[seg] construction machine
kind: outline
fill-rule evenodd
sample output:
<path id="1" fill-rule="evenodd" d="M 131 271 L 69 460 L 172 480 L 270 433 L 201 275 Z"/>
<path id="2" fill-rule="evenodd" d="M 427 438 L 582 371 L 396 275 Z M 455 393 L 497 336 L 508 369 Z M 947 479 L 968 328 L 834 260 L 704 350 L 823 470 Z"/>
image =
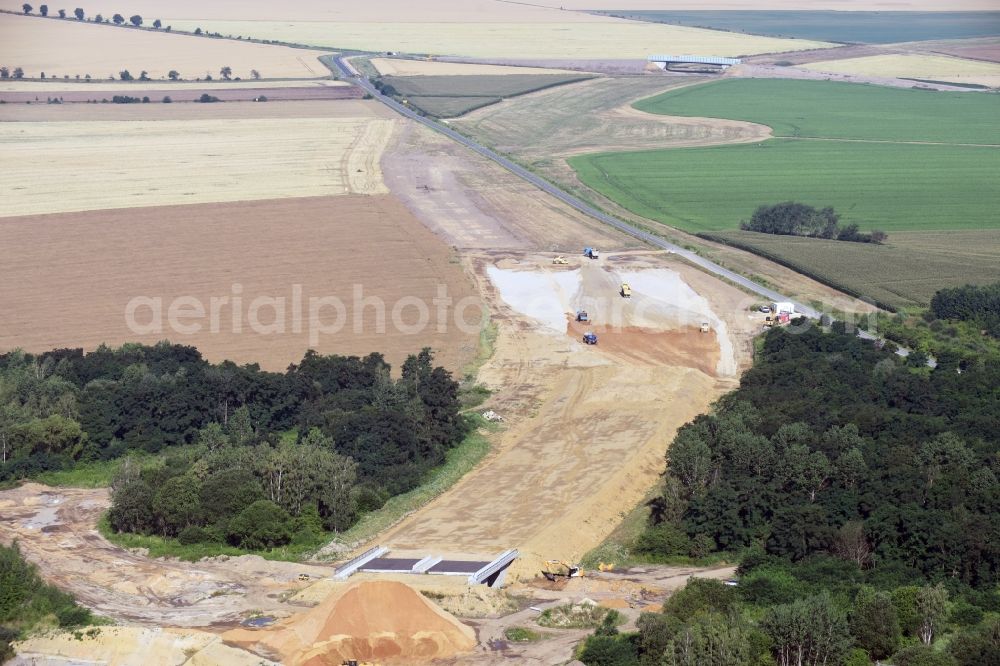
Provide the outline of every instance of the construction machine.
<path id="1" fill-rule="evenodd" d="M 542 572 L 546 579 L 550 581 L 555 581 L 559 578 L 571 578 L 584 576 L 584 571 L 579 565 L 572 565 L 564 561 L 558 560 L 549 560 L 545 562 L 545 568 Z"/>
<path id="2" fill-rule="evenodd" d="M 702 322 L 700 328 L 700 332 L 705 333 L 709 332 L 710 330 L 710 326 L 708 322 Z"/>
<path id="3" fill-rule="evenodd" d="M 576 315 L 576 322 L 588 322 L 590 321 L 588 312 L 584 310 L 577 310 Z"/>
<path id="4" fill-rule="evenodd" d="M 599 342 L 596 334 L 592 332 L 586 332 L 582 338 L 584 343 L 590 345 L 595 345 Z"/>
<path id="5" fill-rule="evenodd" d="M 621 283 L 620 293 L 623 298 L 631 298 L 632 291 L 629 283 Z"/>
<path id="6" fill-rule="evenodd" d="M 599 259 L 600 253 L 598 249 L 590 247 L 585 247 L 583 251 L 583 256 L 592 259 Z"/>
<path id="7" fill-rule="evenodd" d="M 766 316 L 764 326 L 768 327 L 772 327 L 776 325 L 785 325 L 790 323 L 790 315 L 786 312 Z"/>
<path id="8" fill-rule="evenodd" d="M 565 257 L 560 255 L 556 257 L 552 260 L 552 264 L 557 265 L 567 265 L 568 261 Z"/>

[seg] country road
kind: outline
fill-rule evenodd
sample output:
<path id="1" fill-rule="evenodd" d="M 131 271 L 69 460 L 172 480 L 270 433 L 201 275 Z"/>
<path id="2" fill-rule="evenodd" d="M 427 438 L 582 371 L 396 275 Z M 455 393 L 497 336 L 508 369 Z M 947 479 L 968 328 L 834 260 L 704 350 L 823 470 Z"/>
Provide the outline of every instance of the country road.
<path id="1" fill-rule="evenodd" d="M 723 267 L 693 252 L 603 212 L 579 198 L 568 193 L 530 171 L 468 137 L 437 121 L 421 115 L 410 108 L 381 93 L 366 77 L 360 74 L 347 60 L 347 55 L 320 58 L 328 67 L 331 60 L 345 80 L 360 87 L 374 98 L 400 114 L 446 136 L 473 151 L 491 160 L 550 195 L 558 199 L 580 212 L 619 230 L 650 245 L 672 252 L 706 271 L 773 302 L 792 302 L 797 312 L 811 319 L 819 319 L 821 314 L 813 308 L 770 289 L 744 276 Z M 857 335 L 864 339 L 877 340 L 881 337 L 857 328 Z M 909 350 L 899 346 L 896 353 L 903 357 L 908 356 Z M 936 363 L 934 358 L 928 360 L 928 366 L 935 367 Z"/>

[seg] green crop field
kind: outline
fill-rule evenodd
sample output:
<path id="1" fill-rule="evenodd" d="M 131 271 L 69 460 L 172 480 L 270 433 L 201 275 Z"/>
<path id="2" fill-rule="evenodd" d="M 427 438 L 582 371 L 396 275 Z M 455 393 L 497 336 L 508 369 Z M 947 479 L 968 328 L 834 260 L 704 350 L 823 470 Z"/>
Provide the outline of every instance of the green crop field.
<path id="1" fill-rule="evenodd" d="M 981 144 L 1000 145 L 1000 96 L 992 95 L 893 88 L 859 84 L 821 81 L 766 79 L 730 79 L 674 90 L 637 102 L 635 108 L 649 113 L 693 117 L 714 117 L 754 122 L 771 126 L 776 136 Z"/>
<path id="2" fill-rule="evenodd" d="M 977 93 L 945 93 L 818 81 L 772 80 L 725 80 L 670 91 L 634 104 L 640 110 L 667 115 L 726 118 L 766 124 L 780 137 L 755 144 L 582 155 L 568 160 L 583 183 L 637 214 L 693 233 L 707 234 L 761 254 L 832 285 L 896 308 L 926 303 L 936 287 L 996 278 L 996 265 L 1000 264 L 1000 187 L 1000 96 Z M 857 223 L 863 230 L 880 229 L 889 233 L 888 247 L 880 248 L 845 242 L 741 234 L 735 229 L 759 206 L 789 200 L 836 209 L 846 223 Z M 902 248 L 910 232 L 945 232 L 931 245 Z M 959 243 L 959 230 L 983 234 L 978 242 Z"/>
<path id="3" fill-rule="evenodd" d="M 454 117 L 483 106 L 497 102 L 501 99 L 592 78 L 588 75 L 540 74 L 508 74 L 501 75 L 384 76 L 380 79 L 385 86 L 391 86 L 397 95 L 428 114 L 438 117 Z"/>
<path id="4" fill-rule="evenodd" d="M 879 229 L 889 232 L 911 230 L 1000 228 L 1000 189 L 997 185 L 1000 172 L 1000 148 L 939 145 L 805 141 L 774 139 L 759 144 L 588 155 L 569 159 L 583 183 L 639 215 L 694 233 L 738 228 L 741 219 L 748 219 L 757 206 L 793 200 L 819 207 L 834 206 L 844 221 L 857 223 L 864 229 Z"/>

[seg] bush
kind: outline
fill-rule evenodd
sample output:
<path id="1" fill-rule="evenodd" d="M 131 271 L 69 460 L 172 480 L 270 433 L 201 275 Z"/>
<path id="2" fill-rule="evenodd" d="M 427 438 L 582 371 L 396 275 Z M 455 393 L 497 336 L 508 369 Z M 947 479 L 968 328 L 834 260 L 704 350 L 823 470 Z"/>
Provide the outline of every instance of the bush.
<path id="1" fill-rule="evenodd" d="M 507 639 L 513 642 L 531 642 L 539 640 L 543 637 L 540 633 L 524 627 L 510 627 L 505 630 L 504 634 Z"/>
<path id="2" fill-rule="evenodd" d="M 740 579 L 739 591 L 741 596 L 750 603 L 761 606 L 768 605 L 789 603 L 805 595 L 804 585 L 786 570 L 766 567 L 762 567 L 755 570 Z"/>
<path id="3" fill-rule="evenodd" d="M 218 97 L 213 96 L 206 93 L 204 93 L 196 100 L 201 103 L 215 103 L 220 101 Z"/>
<path id="4" fill-rule="evenodd" d="M 902 650 L 894 656 L 895 666 L 956 666 L 957 663 L 951 655 L 937 651 L 932 648 L 923 646 L 912 646 Z"/>
<path id="5" fill-rule="evenodd" d="M 162 103 L 167 104 L 172 103 L 172 98 L 169 96 L 164 96 L 162 100 Z"/>
<path id="6" fill-rule="evenodd" d="M 291 536 L 289 525 L 291 518 L 288 513 L 269 500 L 259 500 L 245 509 L 230 522 L 227 535 L 230 543 L 241 548 L 257 550 L 284 545 L 290 542 Z"/>
<path id="7" fill-rule="evenodd" d="M 963 600 L 956 603 L 952 609 L 950 615 L 950 621 L 954 624 L 964 627 L 972 627 L 978 625 L 983 619 L 985 614 L 983 610 Z"/>
<path id="8" fill-rule="evenodd" d="M 595 635 L 587 638 L 578 656 L 579 660 L 588 666 L 638 666 L 640 662 L 635 648 L 628 636 L 599 636 Z"/>
<path id="9" fill-rule="evenodd" d="M 699 612 L 710 611 L 725 615 L 736 606 L 738 600 L 736 588 L 730 587 L 718 580 L 699 578 L 691 578 L 684 587 L 668 599 L 663 608 L 663 612 L 682 621 L 688 621 Z"/>
<path id="10" fill-rule="evenodd" d="M 596 628 L 604 622 L 606 617 L 611 615 L 615 624 L 620 618 L 620 614 L 613 610 L 602 607 L 592 602 L 575 604 L 570 603 L 546 609 L 542 612 L 537 621 L 540 626 L 552 628 Z"/>
<path id="11" fill-rule="evenodd" d="M 635 551 L 652 555 L 688 555 L 691 547 L 691 540 L 681 529 L 671 524 L 663 523 L 648 528 L 640 535 L 635 544 Z"/>
<path id="12" fill-rule="evenodd" d="M 179 542 L 183 545 L 190 545 L 212 541 L 208 532 L 204 529 L 198 526 L 189 526 L 181 530 L 177 537 Z"/>

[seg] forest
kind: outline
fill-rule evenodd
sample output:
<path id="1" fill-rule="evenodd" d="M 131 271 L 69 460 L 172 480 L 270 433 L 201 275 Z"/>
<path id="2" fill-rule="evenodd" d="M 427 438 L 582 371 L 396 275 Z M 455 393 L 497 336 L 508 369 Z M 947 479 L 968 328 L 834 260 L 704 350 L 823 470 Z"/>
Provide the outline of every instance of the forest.
<path id="1" fill-rule="evenodd" d="M 650 522 L 635 548 L 653 559 L 724 552 L 741 561 L 737 586 L 695 579 L 657 614 L 644 614 L 636 633 L 620 634 L 604 626 L 585 644 L 580 657 L 587 664 L 698 664 L 861 665 L 891 658 L 896 666 L 1000 664 L 1000 392 L 1000 354 L 929 367 L 916 367 L 835 325 L 829 333 L 812 326 L 805 331 L 771 330 L 763 339 L 753 368 L 743 376 L 739 389 L 723 397 L 712 411 L 681 428 L 669 448 L 662 492 L 651 504 Z"/>
<path id="2" fill-rule="evenodd" d="M 460 411 L 458 384 L 444 368 L 434 366 L 430 350 L 408 357 L 396 379 L 380 354 L 355 357 L 322 356 L 311 351 L 284 373 L 264 372 L 254 365 L 210 364 L 192 347 L 162 343 L 154 346 L 128 345 L 115 349 L 103 347 L 85 355 L 81 350 L 58 350 L 38 355 L 13 352 L 0 357 L 0 482 L 100 461 L 122 459 L 111 485 L 113 505 L 107 517 L 114 531 L 177 537 L 183 543 L 224 543 L 246 549 L 266 549 L 349 527 L 361 513 L 380 507 L 390 497 L 416 487 L 428 471 L 444 462 L 446 452 L 462 440 L 469 428 Z"/>

